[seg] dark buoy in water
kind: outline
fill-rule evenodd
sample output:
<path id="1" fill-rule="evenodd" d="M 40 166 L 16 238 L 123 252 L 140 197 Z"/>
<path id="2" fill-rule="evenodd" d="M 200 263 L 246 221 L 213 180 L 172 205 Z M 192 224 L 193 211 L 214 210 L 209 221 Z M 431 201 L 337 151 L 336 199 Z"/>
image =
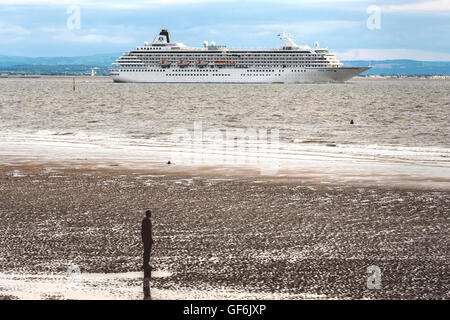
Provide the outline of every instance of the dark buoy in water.
<path id="1" fill-rule="evenodd" d="M 354 124 L 354 120 L 352 120 L 354 119 L 350 120 L 350 124 L 353 125 Z"/>
<path id="2" fill-rule="evenodd" d="M 167 164 L 170 165 L 171 163 L 171 161 L 168 161 Z"/>

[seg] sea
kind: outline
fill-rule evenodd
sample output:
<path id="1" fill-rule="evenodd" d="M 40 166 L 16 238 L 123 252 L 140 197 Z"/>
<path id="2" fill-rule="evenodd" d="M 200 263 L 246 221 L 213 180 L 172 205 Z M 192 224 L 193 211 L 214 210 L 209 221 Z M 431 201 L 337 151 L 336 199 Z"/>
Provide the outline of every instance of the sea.
<path id="1" fill-rule="evenodd" d="M 276 175 L 327 174 L 339 180 L 364 176 L 379 177 L 403 177 L 412 181 L 432 181 L 449 186 L 450 173 L 450 81 L 443 79 L 420 79 L 416 78 L 384 79 L 355 78 L 345 83 L 317 84 L 159 84 L 115 83 L 108 77 L 49 77 L 35 79 L 11 78 L 0 80 L 0 154 L 5 162 L 46 160 L 58 161 L 91 160 L 103 164 L 116 160 L 121 165 L 132 167 L 142 164 L 146 167 L 166 163 L 181 166 L 210 166 L 231 168 L 256 167 L 263 174 Z"/>

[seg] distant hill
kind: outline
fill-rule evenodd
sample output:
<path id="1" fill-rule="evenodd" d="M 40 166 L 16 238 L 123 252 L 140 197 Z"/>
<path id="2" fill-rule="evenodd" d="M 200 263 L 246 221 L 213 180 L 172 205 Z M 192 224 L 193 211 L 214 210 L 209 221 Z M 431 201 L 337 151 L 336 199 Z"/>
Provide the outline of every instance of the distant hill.
<path id="1" fill-rule="evenodd" d="M 50 75 L 90 75 L 92 68 L 95 68 L 95 73 L 98 75 L 109 75 L 109 67 L 103 66 L 76 65 L 63 65 L 65 64 L 57 65 L 28 65 L 20 65 L 8 66 L 0 67 L 0 74 L 6 73 L 9 74 L 17 74 Z"/>
<path id="2" fill-rule="evenodd" d="M 91 67 L 98 67 L 97 74 L 107 74 L 107 70 L 116 59 L 121 56 L 121 53 L 111 53 L 88 56 L 68 57 L 26 57 L 0 56 L 0 73 L 17 73 L 56 74 L 77 74 L 90 73 Z M 343 61 L 344 66 L 372 66 L 372 69 L 367 71 L 362 75 L 450 75 L 450 62 L 436 62 L 405 60 L 394 60 L 368 61 L 358 60 L 356 61 Z"/>
<path id="3" fill-rule="evenodd" d="M 0 55 L 0 68 L 5 67 L 20 65 L 83 65 L 103 67 L 109 67 L 117 59 L 121 56 L 121 53 L 112 53 L 110 54 L 104 54 L 88 56 L 68 57 L 26 57 L 8 56 L 4 56 Z"/>
<path id="4" fill-rule="evenodd" d="M 364 61 L 361 60 L 357 61 L 342 61 L 345 66 L 372 66 L 372 69 L 367 71 L 362 75 L 410 75 L 408 76 L 417 75 L 450 75 L 450 62 L 432 62 L 426 61 L 404 60 L 394 60 L 372 61 Z"/>

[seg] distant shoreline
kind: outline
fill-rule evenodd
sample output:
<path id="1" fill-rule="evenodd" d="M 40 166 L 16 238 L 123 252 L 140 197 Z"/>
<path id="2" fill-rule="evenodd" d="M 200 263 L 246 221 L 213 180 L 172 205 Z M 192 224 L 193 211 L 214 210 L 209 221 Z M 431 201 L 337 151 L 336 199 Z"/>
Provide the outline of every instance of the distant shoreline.
<path id="1" fill-rule="evenodd" d="M 17 73 L 13 74 L 5 73 L 0 74 L 0 79 L 28 79 L 45 78 L 58 77 L 71 78 L 75 77 L 80 78 L 93 78 L 91 77 L 100 78 L 110 78 L 110 75 L 104 74 L 92 76 L 88 74 L 23 74 Z M 404 75 L 398 74 L 400 75 L 361 75 L 354 78 L 355 79 L 440 79 L 445 80 L 450 79 L 450 75 L 414 75 Z"/>
<path id="2" fill-rule="evenodd" d="M 94 68 L 96 75 L 108 75 L 110 67 L 122 53 L 111 53 L 102 55 L 71 57 L 37 57 L 33 58 L 25 57 L 0 56 L 0 74 L 55 75 L 90 75 Z M 394 60 L 343 60 L 344 67 L 354 67 L 371 66 L 372 68 L 364 73 L 363 76 L 410 76 L 414 77 L 421 76 L 450 76 L 450 61 L 423 61 L 403 59 L 396 59 Z"/>

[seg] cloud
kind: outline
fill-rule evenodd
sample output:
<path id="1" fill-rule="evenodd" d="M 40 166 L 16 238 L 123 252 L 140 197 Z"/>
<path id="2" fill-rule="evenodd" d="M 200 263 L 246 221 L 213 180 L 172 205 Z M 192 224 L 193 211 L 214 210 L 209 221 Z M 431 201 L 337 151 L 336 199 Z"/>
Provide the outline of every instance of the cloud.
<path id="1" fill-rule="evenodd" d="M 96 43 L 100 44 L 104 43 L 115 44 L 130 44 L 136 42 L 136 39 L 127 38 L 120 36 L 110 36 L 99 34 L 95 34 L 77 35 L 71 34 L 73 35 L 62 37 L 56 37 L 56 39 L 65 40 L 65 41 L 83 43 Z"/>
<path id="2" fill-rule="evenodd" d="M 126 1 L 120 0 L 100 1 L 78 0 L 0 0 L 0 4 L 7 5 L 22 5 L 45 6 L 63 6 L 76 5 L 82 7 L 91 7 L 107 9 L 132 9 L 147 8 L 152 5 L 176 5 L 185 4 L 206 3 L 235 2 L 238 0 L 132 0 Z"/>
<path id="3" fill-rule="evenodd" d="M 22 5 L 45 6 L 62 6 L 77 5 L 83 7 L 109 8 L 124 9 L 130 9 L 147 8 L 153 5 L 178 5 L 201 4 L 226 3 L 231 3 L 233 2 L 241 4 L 243 2 L 239 0 L 130 0 L 126 1 L 122 0 L 113 0 L 107 1 L 103 0 L 99 1 L 85 0 L 0 0 L 0 5 Z M 372 0 L 288 0 L 246 0 L 254 5 L 267 4 L 274 4 L 278 5 L 282 4 L 303 6 L 306 5 L 316 5 L 342 3 L 365 3 Z"/>
<path id="4" fill-rule="evenodd" d="M 14 36 L 21 35 L 26 35 L 31 34 L 31 31 L 20 26 L 10 24 L 0 21 L 0 34 L 5 34 Z"/>
<path id="5" fill-rule="evenodd" d="M 147 3 L 167 4 L 180 4 L 199 3 L 210 3 L 217 2 L 215 3 L 226 2 L 237 2 L 237 0 L 148 0 Z"/>
<path id="6" fill-rule="evenodd" d="M 450 0 L 433 0 L 429 1 L 426 1 L 396 5 L 389 5 L 383 7 L 383 11 L 392 12 L 446 12 L 450 11 Z"/>
<path id="7" fill-rule="evenodd" d="M 79 6 L 83 8 L 92 7 L 96 8 L 111 9 L 135 9 L 144 7 L 144 1 L 132 1 L 128 2 L 124 1 L 98 1 L 76 0 L 12 0 L 0 0 L 0 5 L 19 6 L 23 5 L 28 6 L 68 6 L 72 5 Z"/>
<path id="8" fill-rule="evenodd" d="M 422 50 L 406 49 L 353 49 L 343 52 L 336 52 L 339 59 L 344 60 L 382 60 L 405 59 L 425 61 L 450 61 L 450 53 L 446 53 Z"/>
<path id="9" fill-rule="evenodd" d="M 445 35 L 449 28 L 447 14 L 450 0 L 337 0 L 280 0 L 120 0 L 0 0 L 0 31 L 2 44 L 11 39 L 25 39 L 10 46 L 0 45 L 5 52 L 20 52 L 25 55 L 39 50 L 40 54 L 68 54 L 74 52 L 104 53 L 113 50 L 127 50 L 148 41 L 162 28 L 168 28 L 173 34 L 173 40 L 199 46 L 204 40 L 215 41 L 233 48 L 276 48 L 283 42 L 275 35 L 283 31 L 292 35 L 298 44 L 311 44 L 317 40 L 323 45 L 356 57 L 396 57 L 416 58 L 422 53 L 428 57 L 448 60 L 443 53 L 450 53 L 450 46 Z M 387 11 L 382 11 L 382 29 L 377 31 L 366 29 L 366 7 L 374 3 Z M 81 29 L 71 30 L 66 28 L 67 19 L 71 16 L 65 10 L 72 4 L 81 6 Z M 369 51 L 357 48 L 387 49 L 383 51 Z M 396 49 L 391 51 L 386 48 L 408 48 L 416 51 Z M 418 10 L 424 10 L 424 14 L 417 15 Z M 388 11 L 402 13 L 389 15 Z M 114 10 L 121 7 L 127 10 Z M 428 50 L 433 52 L 424 52 L 418 50 Z"/>
<path id="10" fill-rule="evenodd" d="M 75 30 L 52 28 L 43 27 L 39 29 L 42 32 L 50 34 L 51 39 L 58 41 L 67 42 L 87 44 L 124 44 L 128 45 L 136 43 L 136 39 L 130 37 L 130 34 L 135 33 L 128 28 L 121 29 L 120 26 L 114 26 L 109 28 L 107 27 L 103 30 L 99 30 L 94 28 Z M 107 33 L 104 31 L 106 30 L 110 31 Z"/>
<path id="11" fill-rule="evenodd" d="M 300 23 L 285 23 L 263 24 L 248 25 L 242 24 L 218 24 L 214 25 L 198 26 L 183 30 L 183 33 L 197 34 L 206 30 L 206 33 L 211 36 L 224 36 L 233 33 L 239 34 L 239 38 L 271 37 L 275 39 L 277 34 L 284 32 L 291 33 L 294 38 L 298 37 L 297 42 L 302 42 L 304 37 L 325 33 L 329 33 L 336 30 L 356 28 L 360 28 L 364 23 L 364 21 L 336 20 L 316 20 L 312 21 L 307 21 Z"/>
<path id="12" fill-rule="evenodd" d="M 313 21 L 306 21 L 302 23 L 294 23 L 272 24 L 258 25 L 254 26 L 255 29 L 264 30 L 268 30 L 279 33 L 281 31 L 285 31 L 294 32 L 302 35 L 315 34 L 325 32 L 330 32 L 331 30 L 351 28 L 357 28 L 362 25 L 362 21 L 338 20 L 317 20 Z"/>

